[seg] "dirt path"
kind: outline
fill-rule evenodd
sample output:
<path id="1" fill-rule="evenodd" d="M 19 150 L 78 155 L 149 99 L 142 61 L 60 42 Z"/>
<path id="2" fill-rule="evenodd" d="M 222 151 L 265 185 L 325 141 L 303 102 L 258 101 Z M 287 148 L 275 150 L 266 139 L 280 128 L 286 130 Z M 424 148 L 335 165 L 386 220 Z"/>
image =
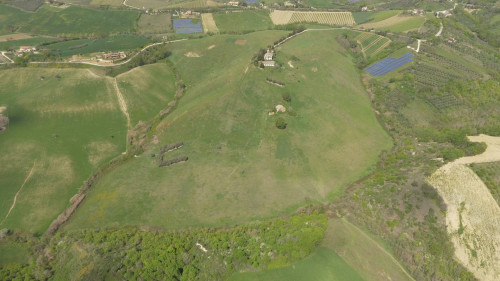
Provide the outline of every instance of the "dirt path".
<path id="1" fill-rule="evenodd" d="M 128 111 L 126 102 L 120 90 L 119 89 L 116 78 L 114 78 L 113 81 L 113 83 L 115 90 L 116 95 L 119 103 L 120 109 L 125 116 L 127 120 L 127 126 L 130 130 L 131 126 L 131 124 L 130 117 Z"/>
<path id="2" fill-rule="evenodd" d="M 15 195 L 13 202 L 7 214 L 4 219 L 0 222 L 0 224 L 1 226 L 8 217 L 15 206 L 16 204 L 17 198 L 23 188 L 27 182 L 31 177 L 33 173 L 34 169 L 36 165 L 36 161 L 35 160 L 31 169 L 25 179 L 23 183 L 18 191 Z"/>
<path id="3" fill-rule="evenodd" d="M 439 31 L 435 34 L 435 37 L 437 37 L 441 36 L 441 34 L 443 30 L 443 25 L 441 21 L 440 23 L 440 27 Z"/>
<path id="4" fill-rule="evenodd" d="M 7 53 L 3 51 L 2 50 L 1 55 L 7 59 L 10 63 L 14 63 L 14 61 L 4 54 Z"/>
<path id="5" fill-rule="evenodd" d="M 471 272 L 480 280 L 500 280 L 500 208 L 485 184 L 466 164 L 500 161 L 500 137 L 481 135 L 468 138 L 473 142 L 485 142 L 488 146 L 485 152 L 479 155 L 461 158 L 445 165 L 439 169 L 427 180 L 438 192 L 447 206 L 446 219 L 447 230 L 454 245 L 456 258 Z"/>

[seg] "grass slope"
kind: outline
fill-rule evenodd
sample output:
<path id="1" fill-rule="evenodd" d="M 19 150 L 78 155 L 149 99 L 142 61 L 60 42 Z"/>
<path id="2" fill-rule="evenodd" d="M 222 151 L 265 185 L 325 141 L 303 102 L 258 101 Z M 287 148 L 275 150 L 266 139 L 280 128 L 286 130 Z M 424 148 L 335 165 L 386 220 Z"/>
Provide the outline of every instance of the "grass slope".
<path id="1" fill-rule="evenodd" d="M 332 219 L 328 221 L 328 226 L 323 245 L 326 247 L 335 251 L 367 281 L 404 280 L 414 280 L 405 271 L 381 242 L 371 236 L 347 221 L 343 219 Z"/>
<path id="2" fill-rule="evenodd" d="M 217 26 L 220 32 L 226 32 L 230 33 L 239 32 L 253 31 L 258 30 L 265 30 L 274 25 L 273 24 L 269 16 L 269 12 L 265 10 L 243 10 L 245 11 L 240 11 L 228 13 L 214 13 L 213 16 Z"/>
<path id="3" fill-rule="evenodd" d="M 45 4 L 34 13 L 29 13 L 4 5 L 0 5 L 0 19 L 2 19 L 2 25 L 0 25 L 0 32 L 10 31 L 11 32 L 18 31 L 27 33 L 57 35 L 66 34 L 78 35 L 79 34 L 104 34 L 120 32 L 129 32 L 135 30 L 135 22 L 139 16 L 139 12 L 133 11 L 95 10 L 73 6 L 62 10 Z"/>
<path id="4" fill-rule="evenodd" d="M 117 77 L 118 85 L 127 103 L 132 125 L 137 124 L 140 120 L 147 121 L 151 119 L 163 109 L 167 107 L 168 103 L 173 100 L 176 91 L 175 82 L 175 76 L 170 67 L 165 63 L 154 64 L 136 68 Z"/>
<path id="5" fill-rule="evenodd" d="M 6 131 L 0 134 L 0 147 L 9 149 L 0 149 L 0 221 L 5 218 L 13 202 L 15 194 L 19 191 L 16 204 L 9 216 L 0 227 L 42 233 L 54 218 L 60 214 L 85 179 L 100 165 L 125 150 L 125 120 L 120 111 L 112 85 L 108 80 L 94 76 L 87 70 L 39 69 L 18 68 L 0 71 L 0 101 L 7 106 L 6 114 L 12 120 Z M 27 179 L 32 168 L 31 176 Z"/>
<path id="6" fill-rule="evenodd" d="M 269 217 L 312 201 L 323 201 L 343 192 L 343 186 L 366 174 L 377 160 L 379 151 L 390 147 L 390 140 L 376 120 L 356 69 L 345 52 L 336 42 L 334 32 L 308 32 L 288 42 L 278 52 L 278 59 L 297 58 L 295 69 L 258 69 L 250 65 L 251 56 L 260 48 L 284 35 L 283 31 L 266 31 L 241 36 L 220 36 L 180 42 L 172 45 L 172 60 L 188 88 L 175 111 L 161 122 L 156 131 L 160 144 L 151 146 L 145 153 L 115 169 L 101 180 L 67 226 L 71 229 L 124 225 L 157 225 L 167 229 L 234 224 L 262 217 Z M 276 116 L 268 116 L 269 109 L 277 104 L 283 103 L 281 94 L 287 91 L 292 95 L 292 102 L 284 105 L 294 108 L 298 116 L 281 115 L 289 122 L 286 130 L 279 130 L 274 126 Z M 180 156 L 188 156 L 190 161 L 159 169 L 156 159 L 151 157 L 162 145 L 184 141 L 184 147 L 164 155 L 168 159 Z M 267 77 L 285 82 L 286 86 L 281 88 L 266 82 Z M 185 56 L 189 53 L 196 53 L 199 57 Z M 245 45 L 235 43 L 244 38 Z"/>
<path id="7" fill-rule="evenodd" d="M 364 280 L 359 274 L 338 255 L 331 250 L 321 246 L 313 255 L 290 266 L 283 268 L 259 272 L 250 272 L 234 274 L 229 280 L 232 281 L 267 281 L 265 280 L 274 281 L 304 281 L 308 280 L 323 281 L 341 281 L 345 280 L 354 281 L 360 281 Z"/>

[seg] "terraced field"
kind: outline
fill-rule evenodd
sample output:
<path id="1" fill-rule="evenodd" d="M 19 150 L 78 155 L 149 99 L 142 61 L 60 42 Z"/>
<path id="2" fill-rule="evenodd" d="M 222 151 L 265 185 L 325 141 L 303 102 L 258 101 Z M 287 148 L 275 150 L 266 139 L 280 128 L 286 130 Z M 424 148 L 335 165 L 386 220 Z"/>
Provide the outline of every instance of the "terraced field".
<path id="1" fill-rule="evenodd" d="M 363 32 L 355 38 L 355 39 L 361 47 L 362 52 L 367 56 L 371 56 L 375 55 L 379 52 L 381 51 L 391 43 L 391 41 L 389 38 L 372 33 Z"/>
<path id="2" fill-rule="evenodd" d="M 330 25 L 349 26 L 356 24 L 351 12 L 310 12 L 288 11 L 283 11 L 275 10 L 271 12 L 270 16 L 274 24 L 279 25 L 294 23 L 306 22 L 324 24 Z"/>

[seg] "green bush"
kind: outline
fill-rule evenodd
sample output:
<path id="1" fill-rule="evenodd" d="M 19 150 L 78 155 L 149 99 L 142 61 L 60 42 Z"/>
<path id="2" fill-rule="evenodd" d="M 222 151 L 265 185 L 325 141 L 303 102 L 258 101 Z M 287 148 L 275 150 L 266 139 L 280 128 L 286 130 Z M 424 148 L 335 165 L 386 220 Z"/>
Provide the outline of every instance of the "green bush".
<path id="1" fill-rule="evenodd" d="M 280 117 L 279 116 L 276 120 L 275 118 L 275 124 L 278 129 L 286 129 L 287 125 L 287 124 L 284 118 Z"/>
<path id="2" fill-rule="evenodd" d="M 291 96 L 290 93 L 286 92 L 282 94 L 283 101 L 287 102 L 291 102 L 292 98 L 291 100 Z"/>

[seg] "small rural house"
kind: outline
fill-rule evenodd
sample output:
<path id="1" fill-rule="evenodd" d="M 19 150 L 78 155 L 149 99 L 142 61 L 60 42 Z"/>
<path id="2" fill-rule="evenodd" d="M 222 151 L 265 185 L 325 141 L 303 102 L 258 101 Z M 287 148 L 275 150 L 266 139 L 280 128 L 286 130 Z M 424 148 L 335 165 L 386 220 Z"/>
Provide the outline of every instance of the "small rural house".
<path id="1" fill-rule="evenodd" d="M 273 51 L 268 49 L 266 53 L 264 55 L 264 61 L 262 63 L 263 66 L 266 67 L 274 67 L 275 65 L 275 61 L 273 61 L 274 53 Z"/>
<path id="2" fill-rule="evenodd" d="M 20 52 L 24 52 L 22 53 L 36 51 L 36 47 L 32 46 L 20 46 L 19 51 Z"/>
<path id="3" fill-rule="evenodd" d="M 264 55 L 264 60 L 267 61 L 272 61 L 273 59 L 274 54 L 273 51 L 268 49 L 266 53 Z"/>

